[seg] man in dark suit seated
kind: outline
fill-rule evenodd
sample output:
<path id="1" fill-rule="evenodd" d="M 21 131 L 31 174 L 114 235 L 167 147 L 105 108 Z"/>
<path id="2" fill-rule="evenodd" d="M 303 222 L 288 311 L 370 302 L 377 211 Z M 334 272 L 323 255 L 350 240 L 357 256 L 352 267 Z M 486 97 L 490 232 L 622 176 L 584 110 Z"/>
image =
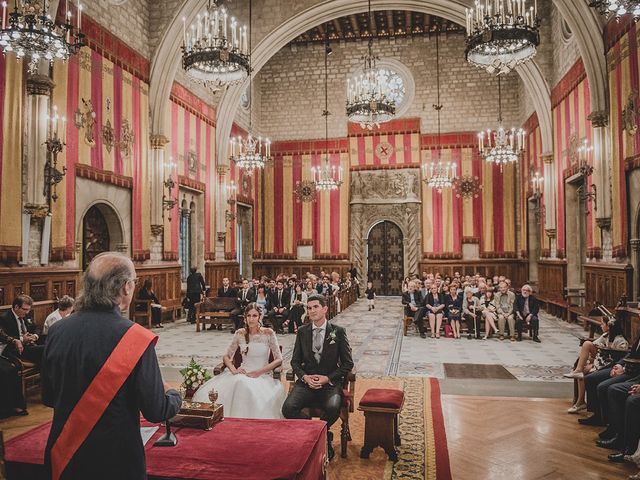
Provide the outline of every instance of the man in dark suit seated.
<path id="1" fill-rule="evenodd" d="M 217 297 L 228 298 L 232 298 L 237 299 L 238 296 L 238 292 L 235 288 L 231 286 L 229 278 L 225 277 L 222 280 L 222 286 L 218 288 L 217 293 Z M 212 330 L 216 328 L 221 331 L 223 325 L 219 324 L 215 325 L 213 324 L 209 326 L 209 330 Z M 233 317 L 238 315 L 238 314 L 237 308 L 231 311 Z M 237 324 L 234 317 L 234 324 L 238 325 Z M 233 331 L 238 328 L 237 325 Z"/>
<path id="2" fill-rule="evenodd" d="M 190 273 L 187 279 L 187 289 L 186 293 L 187 305 L 189 311 L 188 320 L 191 323 L 195 323 L 195 304 L 201 301 L 206 289 L 206 284 L 202 275 L 197 271 L 197 267 L 190 267 Z"/>
<path id="3" fill-rule="evenodd" d="M 522 341 L 522 334 L 525 327 L 530 330 L 533 341 L 539 343 L 541 342 L 539 338 L 539 320 L 538 315 L 540 307 L 538 300 L 532 294 L 532 287 L 526 283 L 521 289 L 521 296 L 517 296 L 514 306 L 516 317 L 515 327 L 518 334 L 518 341 Z"/>
<path id="4" fill-rule="evenodd" d="M 243 279 L 241 285 L 241 289 L 239 290 L 237 295 L 238 307 L 232 311 L 232 315 L 234 315 L 234 322 L 235 326 L 234 331 L 242 327 L 244 322 L 244 310 L 248 304 L 256 301 L 257 295 L 256 290 L 250 287 L 248 279 Z"/>
<path id="5" fill-rule="evenodd" d="M 282 324 L 287 320 L 288 314 L 288 308 L 290 304 L 290 298 L 288 290 L 284 289 L 284 284 L 283 280 L 278 280 L 276 283 L 276 288 L 269 298 L 269 302 L 272 307 L 267 316 L 274 330 L 278 333 L 283 333 Z"/>
<path id="6" fill-rule="evenodd" d="M 2 385 L 3 390 L 0 396 L 0 419 L 15 415 L 27 415 L 26 402 L 22 391 L 21 372 L 21 365 L 17 360 L 4 356 L 0 351 L 0 385 Z M 8 335 L 0 328 L 0 342 L 6 346 L 14 343 L 19 340 Z M 0 349 L 4 348 L 0 345 Z"/>
<path id="7" fill-rule="evenodd" d="M 37 345 L 39 336 L 35 332 L 36 327 L 28 317 L 32 307 L 33 301 L 31 297 L 27 295 L 19 295 L 12 301 L 12 308 L 6 312 L 0 319 L 0 328 L 10 337 L 16 340 L 8 344 L 0 344 L 0 352 L 4 357 L 23 359 L 39 364 L 42 357 L 44 345 Z"/>
<path id="8" fill-rule="evenodd" d="M 405 316 L 414 318 L 414 321 L 422 338 L 426 338 L 426 331 L 424 323 L 424 317 L 426 310 L 424 306 L 424 300 L 419 290 L 416 290 L 416 281 L 412 281 L 408 283 L 408 289 L 402 296 L 402 303 L 404 306 L 404 312 Z"/>
<path id="9" fill-rule="evenodd" d="M 345 376 L 352 370 L 354 365 L 350 348 L 345 329 L 327 321 L 326 316 L 328 308 L 324 296 L 313 294 L 307 300 L 307 314 L 311 322 L 301 326 L 298 331 L 291 361 L 291 366 L 297 380 L 282 407 L 284 417 L 290 419 L 309 419 L 302 409 L 313 407 L 321 408 L 323 412 L 321 420 L 327 421 L 329 461 L 334 457 L 332 442 L 333 435 L 329 430 L 339 417 L 342 403 L 342 387 Z"/>

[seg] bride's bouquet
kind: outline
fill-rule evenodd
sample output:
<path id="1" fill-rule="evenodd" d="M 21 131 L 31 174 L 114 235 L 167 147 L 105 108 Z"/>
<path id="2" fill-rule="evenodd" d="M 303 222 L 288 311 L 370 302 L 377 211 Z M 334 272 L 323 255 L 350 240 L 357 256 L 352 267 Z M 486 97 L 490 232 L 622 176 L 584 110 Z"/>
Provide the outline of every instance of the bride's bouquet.
<path id="1" fill-rule="evenodd" d="M 207 369 L 196 363 L 193 356 L 188 366 L 180 371 L 183 377 L 183 387 L 189 392 L 194 392 L 203 384 L 207 381 L 212 378 Z"/>

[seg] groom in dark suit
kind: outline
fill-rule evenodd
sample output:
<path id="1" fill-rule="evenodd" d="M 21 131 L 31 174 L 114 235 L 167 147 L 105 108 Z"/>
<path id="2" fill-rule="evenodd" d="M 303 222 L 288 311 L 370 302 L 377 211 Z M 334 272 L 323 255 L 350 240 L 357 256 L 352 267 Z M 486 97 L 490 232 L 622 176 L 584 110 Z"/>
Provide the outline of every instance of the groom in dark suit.
<path id="1" fill-rule="evenodd" d="M 329 323 L 326 318 L 328 308 L 324 295 L 311 294 L 307 301 L 307 314 L 311 322 L 299 327 L 291 362 L 292 369 L 298 379 L 283 405 L 282 412 L 286 419 L 309 419 L 308 415 L 301 410 L 310 407 L 321 408 L 324 412 L 320 419 L 327 422 L 328 434 L 328 451 L 329 459 L 333 458 L 332 434 L 329 430 L 339 417 L 342 401 L 342 386 L 344 378 L 352 369 L 354 365 L 345 329 L 339 326 Z"/>

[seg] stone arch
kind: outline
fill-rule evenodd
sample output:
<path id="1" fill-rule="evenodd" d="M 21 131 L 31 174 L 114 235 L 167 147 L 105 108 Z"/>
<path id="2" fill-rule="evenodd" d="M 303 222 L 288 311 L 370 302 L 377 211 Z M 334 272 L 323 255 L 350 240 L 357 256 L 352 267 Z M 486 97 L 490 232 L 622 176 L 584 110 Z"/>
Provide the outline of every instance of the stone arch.
<path id="1" fill-rule="evenodd" d="M 205 0 L 184 3 L 165 33 L 152 63 L 150 87 L 151 121 L 152 133 L 162 135 L 165 130 L 166 111 L 171 88 L 179 63 L 179 51 L 183 16 L 190 22 L 205 5 Z M 309 7 L 290 16 L 269 31 L 254 48 L 252 63 L 254 76 L 273 55 L 298 35 L 319 24 L 343 16 L 365 11 L 367 7 L 367 0 L 332 0 L 314 3 L 309 0 Z M 528 67 L 517 69 L 524 82 L 527 90 L 532 97 L 542 130 L 543 151 L 552 152 L 551 119 L 549 89 L 538 67 Z M 416 11 L 439 16 L 463 25 L 465 21 L 465 4 L 459 0 L 379 0 L 371 5 L 374 10 L 390 9 Z M 230 87 L 222 96 L 217 112 L 218 124 L 216 131 L 217 151 L 217 159 L 227 159 L 228 139 L 239 101 L 248 81 L 244 83 Z"/>
<path id="2" fill-rule="evenodd" d="M 88 205 L 79 218 L 79 230 L 76 237 L 83 243 L 80 249 L 81 258 L 80 260 L 83 271 L 90 259 L 85 258 L 87 254 L 91 249 L 88 243 L 95 243 L 98 239 L 94 237 L 87 238 L 85 227 L 85 221 L 87 217 L 94 209 L 98 211 L 106 225 L 108 241 L 100 251 L 118 251 L 126 253 L 128 247 L 124 239 L 124 235 L 125 229 L 121 218 L 115 206 L 106 200 L 96 200 Z"/>
<path id="3" fill-rule="evenodd" d="M 397 218 L 395 218 L 390 215 L 383 215 L 372 221 L 366 229 L 366 234 L 364 238 L 365 242 L 368 241 L 369 236 L 372 230 L 378 225 L 382 223 L 387 222 L 391 223 L 395 225 L 399 228 L 403 235 L 403 239 L 406 239 L 408 234 L 406 227 L 402 222 L 398 222 Z"/>

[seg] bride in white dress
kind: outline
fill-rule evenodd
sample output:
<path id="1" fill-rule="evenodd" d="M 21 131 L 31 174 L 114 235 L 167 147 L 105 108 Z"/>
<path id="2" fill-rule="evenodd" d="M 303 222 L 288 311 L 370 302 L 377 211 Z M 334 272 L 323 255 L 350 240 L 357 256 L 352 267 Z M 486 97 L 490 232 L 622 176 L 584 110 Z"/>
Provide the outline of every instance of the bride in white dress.
<path id="1" fill-rule="evenodd" d="M 218 402 L 224 406 L 225 417 L 275 419 L 282 418 L 281 409 L 286 396 L 282 383 L 272 377 L 272 370 L 281 365 L 282 357 L 276 336 L 273 330 L 261 326 L 261 312 L 254 302 L 246 307 L 244 314 L 245 328 L 237 330 L 224 357 L 224 362 L 227 368 L 220 374 L 203 384 L 194 395 L 192 401 L 205 403 L 209 402 L 208 395 L 212 388 L 219 392 Z M 238 347 L 242 355 L 242 363 L 237 369 L 233 364 L 233 358 Z M 272 354 L 273 361 L 269 362 L 269 355 Z"/>

